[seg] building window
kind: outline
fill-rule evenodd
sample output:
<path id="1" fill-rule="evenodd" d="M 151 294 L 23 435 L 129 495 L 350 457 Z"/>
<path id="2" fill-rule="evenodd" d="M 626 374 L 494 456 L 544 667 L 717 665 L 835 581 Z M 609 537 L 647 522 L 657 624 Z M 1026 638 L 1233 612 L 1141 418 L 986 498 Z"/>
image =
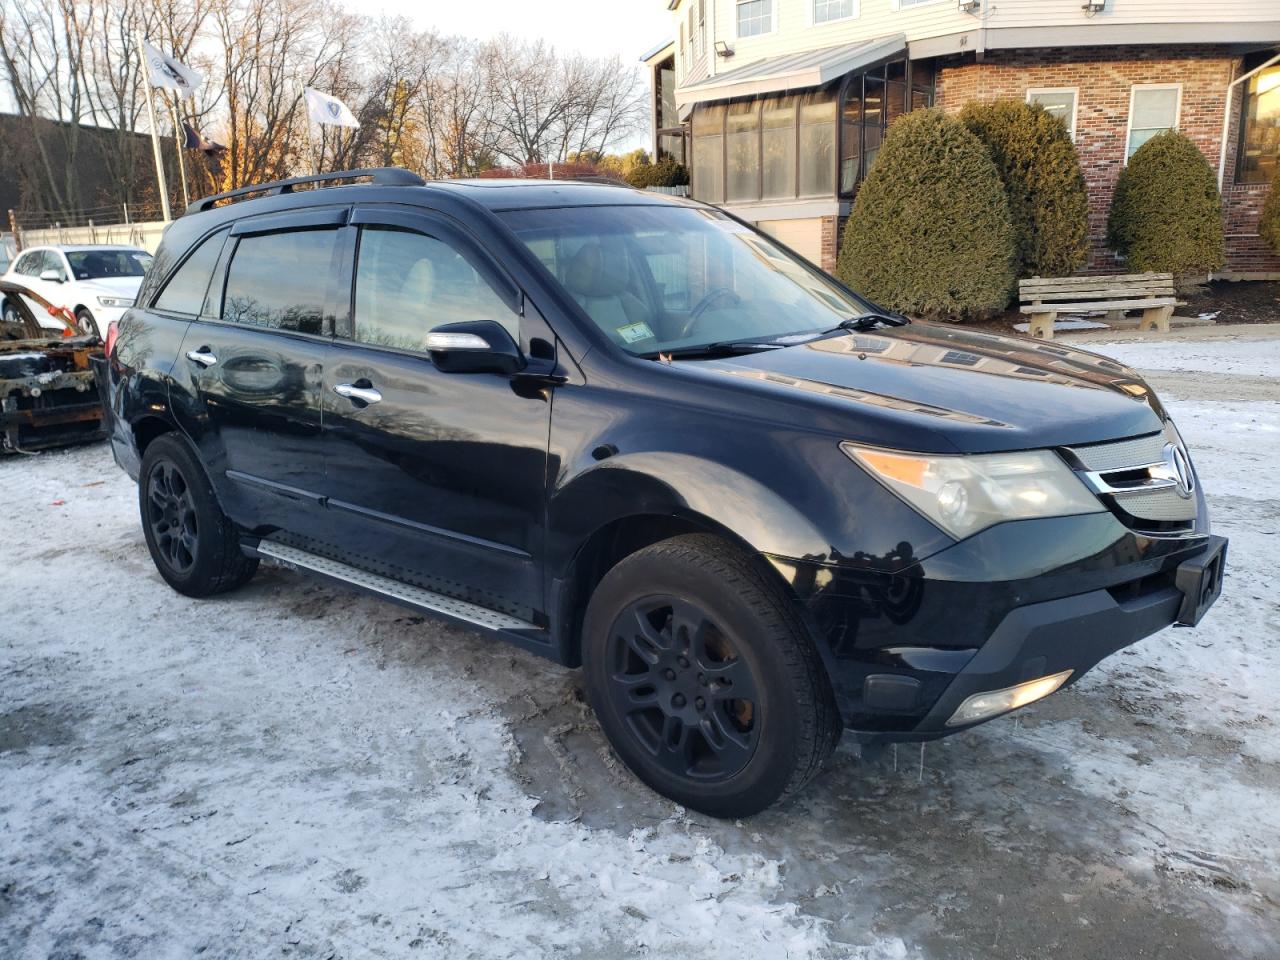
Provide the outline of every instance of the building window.
<path id="1" fill-rule="evenodd" d="M 725 124 L 725 145 L 727 170 L 726 185 L 726 197 L 729 202 L 759 200 L 760 192 L 760 100 L 732 103 L 728 109 Z"/>
<path id="2" fill-rule="evenodd" d="M 855 0 L 812 0 L 813 6 L 813 23 L 819 24 L 852 18 L 858 15 Z"/>
<path id="3" fill-rule="evenodd" d="M 725 106 L 699 107 L 694 111 L 692 122 L 692 192 L 696 198 L 715 203 L 723 202 L 724 193 L 723 186 L 724 154 L 723 139 Z"/>
<path id="4" fill-rule="evenodd" d="M 762 132 L 762 199 L 787 199 L 796 196 L 797 141 L 796 134 L 796 96 L 767 99 L 763 105 L 761 124 Z"/>
<path id="5" fill-rule="evenodd" d="M 772 29 L 772 14 L 773 0 L 737 0 L 736 9 L 737 37 L 749 37 L 769 33 Z"/>
<path id="6" fill-rule="evenodd" d="M 923 6 L 938 2 L 940 0 L 891 0 L 893 9 L 906 9 L 914 7 Z"/>
<path id="7" fill-rule="evenodd" d="M 1269 183 L 1275 174 L 1280 156 L 1280 65 L 1263 71 L 1249 79 L 1242 103 L 1243 111 L 1240 140 L 1237 183 Z"/>
<path id="8" fill-rule="evenodd" d="M 1077 90 L 1073 88 L 1059 88 L 1055 89 L 1032 89 L 1027 91 L 1027 102 L 1031 104 L 1039 104 L 1050 114 L 1063 120 L 1067 127 L 1071 139 L 1075 141 L 1076 120 Z"/>
<path id="9" fill-rule="evenodd" d="M 695 8 L 693 4 L 690 4 L 687 17 L 688 21 L 689 53 L 691 59 L 696 59 L 699 47 L 699 33 L 695 21 Z"/>
<path id="10" fill-rule="evenodd" d="M 840 135 L 840 193 L 850 196 L 874 165 L 888 127 L 901 114 L 910 110 L 930 106 L 933 99 L 933 71 L 930 62 L 923 61 L 911 64 L 912 77 L 908 83 L 906 61 L 899 60 L 847 78 L 842 92 Z"/>
<path id="11" fill-rule="evenodd" d="M 834 192 L 836 124 L 836 98 L 833 90 L 812 92 L 802 95 L 799 104 L 799 196 L 831 196 Z"/>
<path id="12" fill-rule="evenodd" d="M 1132 87 L 1126 154 L 1126 161 L 1145 143 L 1158 134 L 1178 127 L 1181 95 L 1181 84 L 1171 85 L 1154 85 L 1136 86 Z"/>

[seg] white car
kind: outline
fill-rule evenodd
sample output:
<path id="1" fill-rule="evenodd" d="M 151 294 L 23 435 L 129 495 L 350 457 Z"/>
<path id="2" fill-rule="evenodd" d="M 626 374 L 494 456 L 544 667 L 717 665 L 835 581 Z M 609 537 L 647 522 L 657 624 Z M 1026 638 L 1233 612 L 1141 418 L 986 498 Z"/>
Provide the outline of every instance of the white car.
<path id="1" fill-rule="evenodd" d="M 105 336 L 109 323 L 120 318 L 133 303 L 152 256 L 142 249 L 120 245 L 58 245 L 35 247 L 22 251 L 10 265 L 4 277 L 27 287 L 55 305 L 68 308 L 76 317 L 78 323 L 85 332 Z M 62 329 L 61 325 L 36 303 L 29 303 L 42 325 L 53 329 Z M 17 321 L 16 310 L 6 301 L 0 305 L 5 321 Z"/>

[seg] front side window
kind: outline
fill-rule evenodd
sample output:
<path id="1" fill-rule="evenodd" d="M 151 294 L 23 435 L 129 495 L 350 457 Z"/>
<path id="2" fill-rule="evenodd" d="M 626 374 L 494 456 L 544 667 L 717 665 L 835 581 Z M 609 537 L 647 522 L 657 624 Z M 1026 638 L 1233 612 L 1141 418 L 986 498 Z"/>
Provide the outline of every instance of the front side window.
<path id="1" fill-rule="evenodd" d="M 772 29 L 772 10 L 773 0 L 737 0 L 736 7 L 737 37 L 749 37 L 769 33 Z"/>
<path id="2" fill-rule="evenodd" d="M 855 17 L 856 13 L 855 0 L 813 0 L 813 22 L 818 24 Z"/>
<path id="3" fill-rule="evenodd" d="M 171 277 L 154 303 L 155 310 L 195 315 L 200 313 L 210 282 L 228 231 L 222 230 L 205 239 Z"/>
<path id="4" fill-rule="evenodd" d="M 241 237 L 232 256 L 226 283 L 222 319 L 228 322 L 317 335 L 322 334 L 327 290 L 334 271 L 338 233 L 336 229 L 313 229 Z"/>
<path id="5" fill-rule="evenodd" d="M 1260 72 L 1248 81 L 1243 100 L 1243 120 L 1241 127 L 1238 181 L 1244 183 L 1269 183 L 1274 177 L 1280 155 L 1280 65 Z"/>
<path id="6" fill-rule="evenodd" d="M 518 318 L 458 249 L 439 239 L 399 228 L 375 226 L 362 229 L 356 269 L 354 331 L 356 341 L 396 349 L 422 351 L 428 331 L 447 323 L 489 319 L 501 323 L 518 343 L 519 337 Z"/>
<path id="7" fill-rule="evenodd" d="M 78 280 L 126 277 L 142 277 L 153 258 L 143 250 L 90 250 L 88 251 L 67 251 L 66 256 L 74 276 Z"/>
<path id="8" fill-rule="evenodd" d="M 1073 89 L 1032 89 L 1027 92 L 1027 103 L 1038 104 L 1044 108 L 1047 113 L 1062 120 L 1067 128 L 1071 139 L 1075 141 L 1077 92 Z"/>
<path id="9" fill-rule="evenodd" d="M 43 256 L 40 273 L 51 271 L 55 272 L 62 280 L 66 280 L 67 276 L 65 263 L 61 254 L 54 250 L 45 250 Z"/>
<path id="10" fill-rule="evenodd" d="M 1158 134 L 1178 127 L 1181 85 L 1161 86 L 1136 86 L 1132 89 L 1126 159 L 1130 158 L 1143 144 Z"/>
<path id="11" fill-rule="evenodd" d="M 834 327 L 842 320 L 870 309 L 870 305 L 846 291 L 815 267 L 778 247 L 769 237 L 712 209 L 646 205 L 510 211 L 502 218 L 588 316 L 615 344 L 634 355 L 655 356 L 657 352 L 741 339 L 768 340 L 791 337 L 806 339 Z"/>

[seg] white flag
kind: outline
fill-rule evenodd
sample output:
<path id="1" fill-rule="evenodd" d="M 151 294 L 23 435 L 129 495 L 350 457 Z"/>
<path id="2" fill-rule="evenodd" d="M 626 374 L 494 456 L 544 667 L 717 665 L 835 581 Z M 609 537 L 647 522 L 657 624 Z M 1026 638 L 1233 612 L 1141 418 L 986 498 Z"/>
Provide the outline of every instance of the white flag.
<path id="1" fill-rule="evenodd" d="M 361 125 L 346 105 L 339 99 L 306 86 L 304 93 L 310 118 L 316 123 L 356 128 Z"/>
<path id="2" fill-rule="evenodd" d="M 143 45 L 143 54 L 151 85 L 156 87 L 177 90 L 181 96 L 192 96 L 203 81 L 202 75 L 174 58 L 166 55 L 144 40 Z"/>

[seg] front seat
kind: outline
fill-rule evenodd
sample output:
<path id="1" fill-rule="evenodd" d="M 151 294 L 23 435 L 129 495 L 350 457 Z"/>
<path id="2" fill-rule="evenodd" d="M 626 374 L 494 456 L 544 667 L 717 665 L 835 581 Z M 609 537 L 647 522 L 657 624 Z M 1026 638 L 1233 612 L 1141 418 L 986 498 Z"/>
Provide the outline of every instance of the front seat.
<path id="1" fill-rule="evenodd" d="M 592 320 L 617 344 L 639 352 L 656 347 L 653 329 L 656 318 L 653 309 L 630 290 L 631 269 L 627 251 L 621 239 L 586 242 L 570 260 L 565 271 L 564 282 L 566 288 Z"/>

